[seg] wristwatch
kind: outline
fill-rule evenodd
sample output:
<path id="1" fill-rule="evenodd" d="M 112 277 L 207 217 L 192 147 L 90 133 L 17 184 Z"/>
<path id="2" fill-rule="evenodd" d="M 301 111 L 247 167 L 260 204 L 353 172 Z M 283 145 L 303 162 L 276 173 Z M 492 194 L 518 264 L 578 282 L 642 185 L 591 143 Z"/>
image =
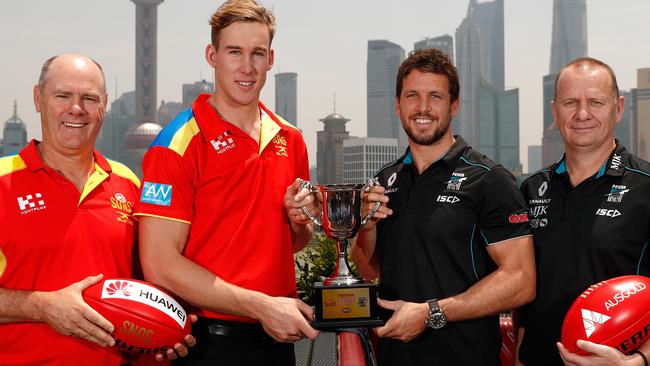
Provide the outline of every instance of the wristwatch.
<path id="1" fill-rule="evenodd" d="M 445 315 L 439 305 L 437 299 L 432 299 L 427 301 L 429 308 L 429 314 L 426 323 L 427 327 L 434 329 L 440 329 L 444 327 L 447 323 L 447 319 Z"/>

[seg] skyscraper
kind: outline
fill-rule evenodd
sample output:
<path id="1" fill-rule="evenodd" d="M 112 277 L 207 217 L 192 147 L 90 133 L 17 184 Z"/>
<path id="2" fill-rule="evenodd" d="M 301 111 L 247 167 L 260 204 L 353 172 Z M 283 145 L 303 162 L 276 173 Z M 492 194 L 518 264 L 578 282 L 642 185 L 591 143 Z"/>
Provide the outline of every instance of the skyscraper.
<path id="1" fill-rule="evenodd" d="M 17 116 L 17 102 L 14 100 L 13 115 L 4 123 L 2 144 L 0 151 L 0 156 L 15 154 L 21 150 L 27 143 L 26 124 Z"/>
<path id="2" fill-rule="evenodd" d="M 528 170 L 527 168 L 528 173 L 533 173 L 539 171 L 542 167 L 542 159 L 541 152 L 542 148 L 541 145 L 529 145 L 528 148 Z"/>
<path id="3" fill-rule="evenodd" d="M 463 136 L 470 145 L 475 147 L 492 159 L 513 171 L 520 172 L 521 168 L 519 157 L 519 92 L 517 88 L 505 90 L 504 51 L 504 11 L 503 0 L 497 0 L 479 3 L 475 0 L 470 0 L 467 14 L 456 31 L 456 64 L 459 71 L 461 104 L 453 131 Z"/>
<path id="4" fill-rule="evenodd" d="M 136 5 L 136 14 L 135 18 L 136 32 L 135 57 L 136 81 L 135 85 L 136 93 L 136 119 L 137 123 L 146 122 L 156 123 L 157 93 L 157 6 L 165 0 L 130 0 Z"/>
<path id="5" fill-rule="evenodd" d="M 576 58 L 588 55 L 587 30 L 587 19 L 586 0 L 553 0 L 553 17 L 552 38 L 550 62 L 550 74 L 557 74 L 565 64 Z"/>
<path id="6" fill-rule="evenodd" d="M 621 119 L 615 128 L 615 136 L 621 144 L 625 146 L 628 151 L 636 155 L 636 139 L 634 138 L 637 134 L 634 124 L 635 106 L 635 102 L 631 92 L 621 90 L 620 93 L 625 99 L 625 105 L 624 112 Z"/>
<path id="7" fill-rule="evenodd" d="M 435 48 L 440 50 L 448 56 L 454 62 L 454 51 L 453 36 L 446 34 L 441 36 L 437 37 L 430 38 L 428 37 L 414 43 L 414 50 Z"/>
<path id="8" fill-rule="evenodd" d="M 317 131 L 317 182 L 323 184 L 335 184 L 343 182 L 343 171 L 344 167 L 343 156 L 343 141 L 349 137 L 349 133 L 346 129 L 345 124 L 350 120 L 335 112 L 318 121 L 324 122 L 324 127 L 322 131 Z"/>
<path id="9" fill-rule="evenodd" d="M 552 39 L 549 72 L 543 79 L 543 99 L 544 107 L 542 154 L 544 167 L 549 165 L 560 158 L 564 149 L 561 136 L 553 121 L 551 111 L 551 101 L 555 98 L 554 81 L 561 68 L 576 58 L 588 56 L 586 0 L 553 0 L 553 18 Z"/>
<path id="10" fill-rule="evenodd" d="M 495 91 L 501 93 L 504 89 L 504 21 L 503 0 L 479 3 L 475 0 L 470 0 L 467 14 L 456 31 L 456 65 L 458 69 L 461 87 L 460 92 L 461 106 L 454 131 L 461 134 L 471 146 L 479 146 L 480 136 L 480 88 L 482 81 L 488 83 Z"/>
<path id="11" fill-rule="evenodd" d="M 399 66 L 406 56 L 404 50 L 398 45 L 385 40 L 368 40 L 367 74 L 367 137 L 398 138 L 400 134 L 404 134 L 400 121 L 395 111 L 395 101 L 396 79 Z"/>
<path id="12" fill-rule="evenodd" d="M 277 73 L 275 76 L 275 112 L 289 122 L 296 126 L 297 126 L 297 73 L 289 72 Z"/>

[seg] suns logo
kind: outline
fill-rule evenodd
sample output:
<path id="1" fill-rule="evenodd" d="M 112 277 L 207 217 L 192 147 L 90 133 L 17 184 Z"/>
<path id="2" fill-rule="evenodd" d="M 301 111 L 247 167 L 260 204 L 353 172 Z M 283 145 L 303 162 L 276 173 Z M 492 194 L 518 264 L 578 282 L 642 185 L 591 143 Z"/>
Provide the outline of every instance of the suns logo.
<path id="1" fill-rule="evenodd" d="M 125 296 L 130 296 L 131 294 L 130 287 L 132 286 L 126 282 L 121 281 L 117 281 L 109 284 L 106 289 L 107 293 L 112 296 L 121 294 Z"/>

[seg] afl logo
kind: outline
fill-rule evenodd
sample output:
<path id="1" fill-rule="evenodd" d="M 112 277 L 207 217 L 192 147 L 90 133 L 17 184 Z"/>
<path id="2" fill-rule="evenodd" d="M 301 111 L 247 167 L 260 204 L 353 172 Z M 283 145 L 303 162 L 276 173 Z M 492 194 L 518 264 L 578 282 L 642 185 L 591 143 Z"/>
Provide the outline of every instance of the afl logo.
<path id="1" fill-rule="evenodd" d="M 395 171 L 388 179 L 387 183 L 389 187 L 393 185 L 396 180 L 397 176 L 397 174 Z"/>

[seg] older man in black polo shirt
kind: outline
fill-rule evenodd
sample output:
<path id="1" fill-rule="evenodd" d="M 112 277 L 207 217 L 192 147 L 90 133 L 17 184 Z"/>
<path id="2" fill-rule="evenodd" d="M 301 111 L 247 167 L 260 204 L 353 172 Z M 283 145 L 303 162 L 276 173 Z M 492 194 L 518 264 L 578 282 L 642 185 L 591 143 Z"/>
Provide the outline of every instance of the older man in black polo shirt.
<path id="1" fill-rule="evenodd" d="M 448 58 L 437 49 L 413 51 L 400 67 L 397 79 L 396 108 L 409 139 L 409 148 L 403 156 L 376 174 L 383 188 L 378 187 L 365 197 L 366 207 L 376 200 L 384 203 L 373 219 L 378 225 L 368 224 L 359 235 L 353 248 L 354 260 L 365 278 L 380 276 L 380 306 L 393 311 L 392 317 L 376 332 L 381 338 L 379 345 L 379 361 L 383 365 L 499 365 L 500 342 L 498 313 L 531 301 L 534 296 L 535 282 L 533 247 L 528 224 L 527 208 L 513 177 L 507 170 L 471 148 L 461 137 L 452 135 L 450 124 L 459 107 L 459 83 L 456 69 Z"/>
<path id="2" fill-rule="evenodd" d="M 632 155 L 614 137 L 616 124 L 620 121 L 624 107 L 624 98 L 620 96 L 614 73 L 608 65 L 591 58 L 579 58 L 566 65 L 557 76 L 555 89 L 556 95 L 552 105 L 553 116 L 564 140 L 565 154 L 560 161 L 536 173 L 523 182 L 521 189 L 530 207 L 531 226 L 534 234 L 538 275 L 537 299 L 522 310 L 523 339 L 519 353 L 519 361 L 526 365 L 578 365 L 648 365 L 646 356 L 650 351 L 648 342 L 640 349 L 642 353 L 625 356 L 613 348 L 582 341 L 578 341 L 578 347 L 594 355 L 585 357 L 570 353 L 559 342 L 563 318 L 576 297 L 590 285 L 609 278 L 634 274 L 650 276 L 650 261 L 648 257 L 647 245 L 650 234 L 650 164 Z"/>

